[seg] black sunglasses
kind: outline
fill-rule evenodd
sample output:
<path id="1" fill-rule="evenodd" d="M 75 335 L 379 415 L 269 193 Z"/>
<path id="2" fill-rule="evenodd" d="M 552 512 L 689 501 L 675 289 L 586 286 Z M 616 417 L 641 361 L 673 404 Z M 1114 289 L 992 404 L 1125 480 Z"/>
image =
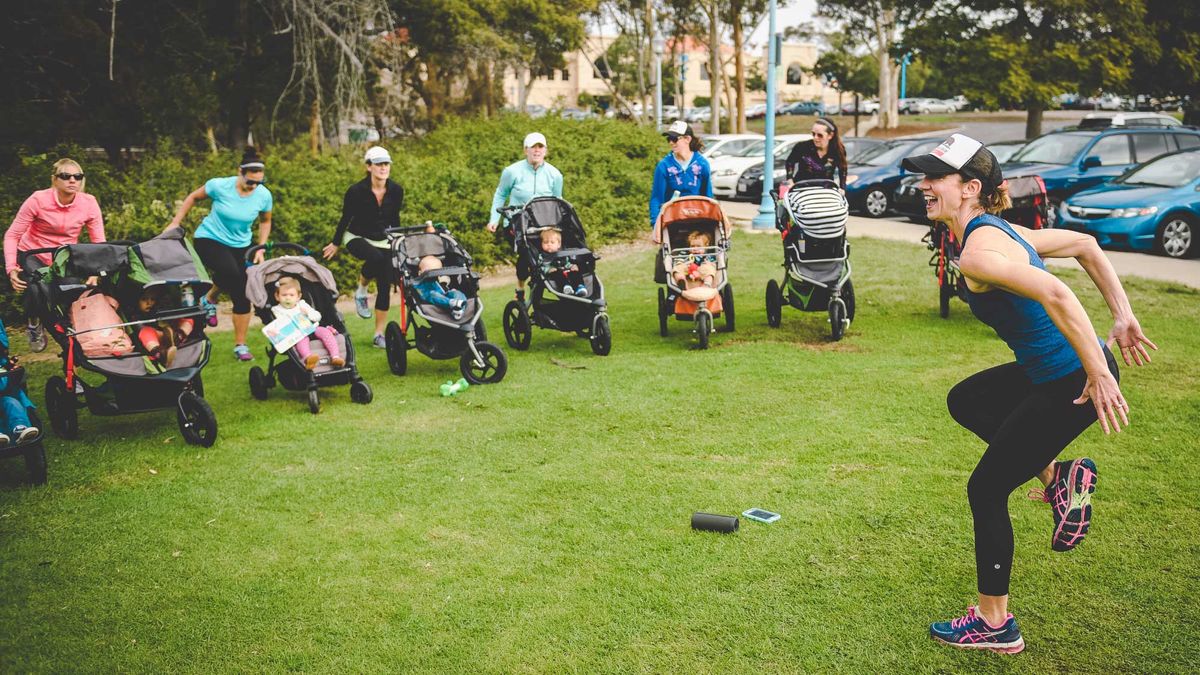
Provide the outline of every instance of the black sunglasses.
<path id="1" fill-rule="evenodd" d="M 85 174 L 81 172 L 79 173 L 71 173 L 61 172 L 56 174 L 55 174 L 58 179 L 63 181 L 67 181 L 73 179 L 77 181 L 81 181 L 85 178 Z"/>
<path id="2" fill-rule="evenodd" d="M 262 180 L 244 179 L 244 183 L 248 186 L 253 187 L 260 185 L 265 184 L 266 180 Z"/>

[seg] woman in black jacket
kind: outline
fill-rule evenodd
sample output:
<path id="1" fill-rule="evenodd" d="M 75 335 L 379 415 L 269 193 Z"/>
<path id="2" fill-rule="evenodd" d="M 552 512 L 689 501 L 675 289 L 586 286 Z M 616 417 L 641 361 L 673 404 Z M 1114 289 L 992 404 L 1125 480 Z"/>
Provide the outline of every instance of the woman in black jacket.
<path id="1" fill-rule="evenodd" d="M 364 157 L 368 175 L 347 190 L 344 197 L 342 216 L 332 240 L 322 251 L 324 259 L 331 259 L 343 244 L 353 256 L 364 262 L 354 296 L 357 312 L 361 318 L 371 318 L 367 285 L 370 278 L 376 282 L 374 347 L 386 348 L 383 334 L 389 308 L 393 274 L 386 228 L 399 227 L 399 213 L 405 203 L 403 187 L 389 179 L 391 162 L 389 153 L 381 147 L 375 146 L 368 149 Z"/>
<path id="2" fill-rule="evenodd" d="M 845 148 L 841 140 L 840 133 L 834 122 L 826 118 L 818 118 L 814 123 L 811 130 L 813 140 L 797 143 L 789 154 L 785 161 L 786 175 L 791 182 L 816 179 L 835 180 L 844 192 L 846 186 L 847 161 Z"/>

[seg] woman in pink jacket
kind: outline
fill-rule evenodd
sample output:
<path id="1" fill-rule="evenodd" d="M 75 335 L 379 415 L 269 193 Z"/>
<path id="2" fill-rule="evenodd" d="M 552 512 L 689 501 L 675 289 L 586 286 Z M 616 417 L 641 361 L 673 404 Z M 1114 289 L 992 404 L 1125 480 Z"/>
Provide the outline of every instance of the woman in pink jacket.
<path id="1" fill-rule="evenodd" d="M 87 228 L 91 242 L 100 243 L 105 241 L 103 221 L 97 200 L 85 191 L 85 175 L 77 161 L 63 158 L 53 165 L 50 188 L 34 192 L 22 205 L 4 237 L 4 250 L 6 271 L 13 289 L 23 293 L 27 286 L 18 264 L 17 252 L 78 243 L 82 229 Z M 46 345 L 45 335 L 40 324 L 28 307 L 30 344 L 34 351 L 41 351 Z M 47 253 L 37 257 L 48 265 L 51 259 Z"/>

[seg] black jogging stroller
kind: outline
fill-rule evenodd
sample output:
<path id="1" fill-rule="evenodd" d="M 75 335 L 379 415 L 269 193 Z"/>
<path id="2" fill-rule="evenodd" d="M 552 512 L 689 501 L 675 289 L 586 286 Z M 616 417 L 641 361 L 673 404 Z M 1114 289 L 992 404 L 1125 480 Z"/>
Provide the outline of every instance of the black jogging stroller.
<path id="1" fill-rule="evenodd" d="M 0 448 L 0 458 L 19 456 L 23 457 L 30 482 L 34 484 L 44 484 L 47 480 L 47 460 L 43 442 L 44 430 L 34 407 L 26 392 L 27 374 L 16 358 L 9 354 L 9 341 L 3 322 L 0 320 L 0 396 L 11 397 L 24 407 L 30 421 L 31 430 L 36 428 L 37 432 L 23 440 L 19 437 L 11 438 L 9 443 Z"/>
<path id="2" fill-rule="evenodd" d="M 35 296 L 28 303 L 60 348 L 64 375 L 51 377 L 45 384 L 46 413 L 51 427 L 59 437 L 75 439 L 79 431 L 78 409 L 86 407 L 93 415 L 110 416 L 174 409 L 182 437 L 190 444 L 210 447 L 217 439 L 217 418 L 205 398 L 201 372 L 209 360 L 212 344 L 204 332 L 206 311 L 195 302 L 211 288 L 211 281 L 181 229 L 174 228 L 146 242 L 81 243 L 53 248 L 18 252 L 18 261 Z M 149 317 L 91 330 L 136 329 L 144 324 L 193 319 L 193 331 L 176 345 L 177 351 L 169 365 L 146 358 L 150 355 L 133 339 L 130 351 L 119 355 L 89 356 L 83 351 L 71 322 L 70 306 L 88 290 L 132 304 L 148 287 L 161 287 L 164 300 Z M 53 253 L 52 265 L 43 267 L 38 254 Z M 96 287 L 89 286 L 84 282 L 94 276 L 100 280 Z"/>
<path id="3" fill-rule="evenodd" d="M 781 325 L 782 309 L 785 304 L 807 312 L 828 312 L 832 340 L 839 341 L 855 317 L 855 298 L 849 258 L 850 248 L 845 237 L 849 203 L 836 183 L 828 180 L 798 181 L 781 200 L 776 196 L 776 225 L 783 235 L 784 261 L 784 276 L 782 281 L 770 280 L 766 288 L 766 311 L 769 326 L 776 328 Z"/>
<path id="4" fill-rule="evenodd" d="M 277 365 L 276 360 L 281 354 L 270 342 L 267 347 L 268 367 L 266 371 L 256 365 L 249 370 L 249 386 L 252 397 L 264 401 L 277 381 L 288 391 L 306 391 L 309 409 L 314 415 L 320 411 L 319 388 L 349 385 L 351 401 L 368 405 L 373 399 L 373 391 L 359 374 L 354 347 L 343 316 L 336 306 L 338 290 L 332 273 L 317 261 L 305 247 L 288 241 L 251 247 L 245 254 L 246 262 L 251 262 L 259 249 L 268 253 L 289 252 L 297 254 L 271 257 L 248 268 L 246 294 L 261 321 L 266 325 L 276 320 L 271 308 L 276 304 L 275 296 L 276 282 L 285 277 L 295 278 L 300 284 L 302 299 L 321 315 L 319 325 L 333 328 L 344 362 L 343 366 L 334 366 L 322 342 L 308 335 L 310 352 L 318 357 L 317 366 L 309 371 L 294 350 L 289 349 Z"/>
<path id="5" fill-rule="evenodd" d="M 388 322 L 385 331 L 385 346 L 389 367 L 393 374 L 401 376 L 407 372 L 407 351 L 412 348 L 434 360 L 458 358 L 461 374 L 470 384 L 490 384 L 500 382 L 507 372 L 507 359 L 500 347 L 488 341 L 482 318 L 483 303 L 478 297 L 479 275 L 471 270 L 472 257 L 445 228 L 426 225 L 388 228 L 394 267 L 402 293 L 401 322 Z M 448 288 L 461 291 L 467 299 L 458 319 L 451 310 L 423 301 L 415 287 L 419 282 L 445 277 Z M 419 268 L 420 259 L 433 255 L 442 263 L 440 268 L 422 273 Z M 413 340 L 409 342 L 410 329 Z"/>
<path id="6" fill-rule="evenodd" d="M 501 214 L 511 222 L 516 253 L 531 271 L 527 300 L 511 300 L 504 309 L 503 328 L 508 346 L 522 351 L 529 348 L 532 336 L 532 326 L 576 334 L 588 338 L 593 353 L 602 356 L 611 353 L 612 337 L 603 284 L 595 272 L 595 264 L 599 257 L 588 248 L 583 227 L 574 208 L 567 201 L 554 197 L 538 197 L 523 205 L 501 208 Z M 586 293 L 581 295 L 567 283 L 562 273 L 553 271 L 565 265 L 576 266 Z M 544 252 L 541 245 L 542 231 L 557 230 L 561 233 L 562 249 L 553 253 Z"/>

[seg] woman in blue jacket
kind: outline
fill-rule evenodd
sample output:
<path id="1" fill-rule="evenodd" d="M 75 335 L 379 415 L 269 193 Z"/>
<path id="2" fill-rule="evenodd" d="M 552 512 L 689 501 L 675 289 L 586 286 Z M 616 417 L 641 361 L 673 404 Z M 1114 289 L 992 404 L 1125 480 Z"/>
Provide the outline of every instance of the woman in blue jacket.
<path id="1" fill-rule="evenodd" d="M 664 203 L 677 196 L 699 196 L 712 197 L 711 171 L 708 162 L 699 152 L 703 146 L 701 140 L 695 136 L 690 125 L 681 120 L 675 120 L 664 134 L 671 146 L 671 151 L 656 165 L 649 207 L 650 225 L 653 229 Z M 657 283 L 666 283 L 666 274 L 661 257 L 655 256 L 655 279 Z"/>

